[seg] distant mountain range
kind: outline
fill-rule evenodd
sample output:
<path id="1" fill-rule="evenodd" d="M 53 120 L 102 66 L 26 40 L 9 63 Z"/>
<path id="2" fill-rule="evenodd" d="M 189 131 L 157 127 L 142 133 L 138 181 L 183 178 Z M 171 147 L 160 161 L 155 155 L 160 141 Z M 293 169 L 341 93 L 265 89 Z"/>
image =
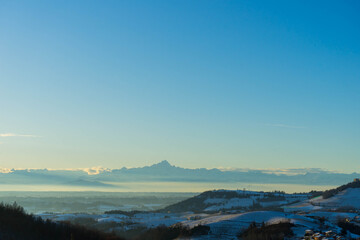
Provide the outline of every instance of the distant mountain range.
<path id="1" fill-rule="evenodd" d="M 171 165 L 168 161 L 164 160 L 154 165 L 136 168 L 106 169 L 88 170 L 59 170 L 37 169 L 29 169 L 21 170 L 13 169 L 10 171 L 0 173 L 0 184 L 28 184 L 51 185 L 85 186 L 98 187 L 112 187 L 114 183 L 138 182 L 147 181 L 172 182 L 234 182 L 245 183 L 290 184 L 317 185 L 340 185 L 359 177 L 359 173 L 353 173 L 349 174 L 332 172 L 319 169 L 301 169 L 291 170 L 291 174 L 284 174 L 290 171 L 284 171 L 272 172 L 268 170 L 228 170 L 197 168 L 199 169 L 191 169 L 183 168 Z"/>

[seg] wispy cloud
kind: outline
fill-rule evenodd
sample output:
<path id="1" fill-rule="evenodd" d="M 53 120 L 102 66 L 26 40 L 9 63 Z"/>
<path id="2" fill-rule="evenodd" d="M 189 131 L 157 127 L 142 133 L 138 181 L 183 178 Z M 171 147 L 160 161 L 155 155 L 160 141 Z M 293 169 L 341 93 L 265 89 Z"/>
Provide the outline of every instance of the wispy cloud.
<path id="1" fill-rule="evenodd" d="M 7 133 L 0 133 L 0 137 L 4 137 L 2 138 L 9 137 L 29 137 L 33 138 L 38 137 L 40 136 L 34 135 L 23 134 Z"/>
<path id="2" fill-rule="evenodd" d="M 287 128 L 300 129 L 304 129 L 307 127 L 303 126 L 288 125 L 286 124 L 264 124 L 267 126 L 276 127 L 283 128 Z"/>
<path id="3" fill-rule="evenodd" d="M 99 174 L 103 172 L 110 172 L 111 170 L 107 168 L 99 167 L 91 167 L 93 168 L 89 168 L 81 169 L 85 172 L 89 174 L 87 175 L 95 175 Z"/>
<path id="4" fill-rule="evenodd" d="M 5 168 L 0 168 L 0 173 L 9 173 L 13 172 L 13 169 Z"/>

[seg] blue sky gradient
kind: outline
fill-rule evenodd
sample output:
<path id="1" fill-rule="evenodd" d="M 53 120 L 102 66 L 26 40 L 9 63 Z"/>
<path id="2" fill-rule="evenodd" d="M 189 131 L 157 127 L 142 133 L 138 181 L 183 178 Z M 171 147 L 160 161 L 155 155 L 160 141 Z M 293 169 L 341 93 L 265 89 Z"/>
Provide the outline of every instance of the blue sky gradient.
<path id="1" fill-rule="evenodd" d="M 356 1 L 97 1 L 0 1 L 0 167 L 71 168 L 97 166 L 116 168 L 124 166 L 143 166 L 165 159 L 176 165 L 193 168 L 199 167 L 282 168 L 317 167 L 349 172 L 360 171 L 360 13 L 360 3 Z"/>

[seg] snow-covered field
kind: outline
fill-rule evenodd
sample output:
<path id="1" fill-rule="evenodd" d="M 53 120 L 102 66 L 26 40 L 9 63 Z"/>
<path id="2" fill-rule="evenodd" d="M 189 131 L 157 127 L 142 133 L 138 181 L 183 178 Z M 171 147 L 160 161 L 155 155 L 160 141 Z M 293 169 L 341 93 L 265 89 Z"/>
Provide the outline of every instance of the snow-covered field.
<path id="1" fill-rule="evenodd" d="M 304 234 L 306 229 L 310 229 L 314 231 L 325 231 L 330 230 L 336 233 L 340 233 L 341 229 L 336 224 L 339 219 L 349 219 L 349 221 L 355 221 L 360 216 L 356 213 L 326 212 L 313 212 L 306 214 L 295 214 L 273 211 L 256 211 L 234 214 L 192 214 L 188 213 L 178 214 L 156 213 L 140 213 L 130 217 L 122 214 L 60 214 L 56 215 L 46 214 L 39 215 L 45 219 L 50 219 L 56 221 L 71 221 L 79 223 L 81 219 L 86 219 L 87 223 L 90 218 L 95 224 L 102 225 L 112 223 L 107 231 L 121 231 L 139 227 L 153 228 L 162 225 L 169 226 L 180 223 L 184 226 L 191 228 L 201 225 L 210 227 L 210 231 L 208 235 L 195 237 L 192 239 L 237 239 L 237 234 L 241 231 L 247 228 L 250 224 L 254 222 L 259 225 L 263 223 L 268 224 L 274 224 L 282 222 L 290 222 L 296 225 L 292 229 L 295 235 L 294 238 L 299 240 Z M 323 223 L 317 219 L 324 216 L 325 222 Z M 354 234 L 353 237 L 360 237 Z"/>

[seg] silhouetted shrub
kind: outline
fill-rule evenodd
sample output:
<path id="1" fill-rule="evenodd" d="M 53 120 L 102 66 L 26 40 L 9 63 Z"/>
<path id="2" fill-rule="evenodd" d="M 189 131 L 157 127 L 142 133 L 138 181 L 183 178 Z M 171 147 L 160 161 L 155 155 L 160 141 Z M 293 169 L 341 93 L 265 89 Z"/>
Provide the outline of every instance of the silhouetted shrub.
<path id="1" fill-rule="evenodd" d="M 203 235 L 207 235 L 210 230 L 210 227 L 200 225 L 195 227 L 191 229 L 187 227 L 185 227 L 181 225 L 177 225 L 168 227 L 164 226 L 159 226 L 155 228 L 149 229 L 141 234 L 134 238 L 136 240 L 171 240 L 183 237 L 198 236 Z"/>
<path id="2" fill-rule="evenodd" d="M 238 235 L 238 239 L 251 240 L 282 240 L 286 238 L 292 237 L 294 235 L 292 229 L 291 231 L 291 227 L 295 226 L 295 225 L 289 222 L 281 222 L 281 223 L 269 225 L 262 224 L 262 225 L 258 227 L 255 223 L 250 224 L 250 226 Z"/>
<path id="3" fill-rule="evenodd" d="M 342 219 L 338 221 L 338 225 L 341 229 L 342 227 L 342 234 L 347 233 L 345 232 L 349 231 L 354 234 L 360 235 L 360 227 L 357 225 L 353 223 L 349 222 L 345 219 Z"/>
<path id="4" fill-rule="evenodd" d="M 191 229 L 190 230 L 190 235 L 193 236 L 208 235 L 209 231 L 210 231 L 210 227 L 209 226 L 199 225 Z"/>

